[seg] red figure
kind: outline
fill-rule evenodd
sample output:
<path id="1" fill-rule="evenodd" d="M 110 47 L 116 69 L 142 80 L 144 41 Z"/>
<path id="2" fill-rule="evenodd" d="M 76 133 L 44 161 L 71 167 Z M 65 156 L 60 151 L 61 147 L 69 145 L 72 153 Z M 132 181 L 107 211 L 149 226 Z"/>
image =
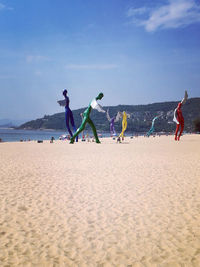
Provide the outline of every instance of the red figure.
<path id="1" fill-rule="evenodd" d="M 175 135 L 175 140 L 179 140 L 181 135 L 182 135 L 182 133 L 184 129 L 184 116 L 183 118 L 181 107 L 182 107 L 182 103 L 180 102 L 177 107 L 176 113 L 177 115 L 177 121 L 180 123 L 177 123 Z M 178 134 L 179 129 L 180 128 L 179 136 Z M 176 136 L 178 135 L 178 137 Z"/>
<path id="2" fill-rule="evenodd" d="M 175 135 L 175 140 L 180 140 L 180 136 L 181 136 L 184 129 L 184 117 L 183 117 L 181 108 L 183 104 L 187 101 L 188 97 L 187 91 L 185 91 L 185 93 L 184 97 L 181 102 L 179 102 L 177 107 L 174 112 L 174 118 L 173 120 L 177 123 Z M 179 128 L 180 129 L 180 133 L 179 130 Z M 177 136 L 178 134 L 178 138 Z M 178 133 L 179 132 L 179 135 Z"/>

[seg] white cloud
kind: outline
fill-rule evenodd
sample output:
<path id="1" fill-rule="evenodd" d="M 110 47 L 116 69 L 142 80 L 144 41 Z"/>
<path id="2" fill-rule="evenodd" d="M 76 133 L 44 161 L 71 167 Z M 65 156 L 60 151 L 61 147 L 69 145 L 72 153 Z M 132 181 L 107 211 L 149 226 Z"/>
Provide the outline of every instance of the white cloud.
<path id="1" fill-rule="evenodd" d="M 34 56 L 36 55 L 29 55 L 27 56 L 26 57 L 26 61 L 29 63 L 36 62 L 45 61 L 49 61 L 50 59 L 49 58 L 44 56 L 38 55 Z"/>
<path id="2" fill-rule="evenodd" d="M 132 8 L 128 10 L 127 16 L 132 18 L 132 22 L 136 24 L 144 27 L 148 32 L 152 32 L 161 29 L 177 28 L 182 27 L 196 23 L 200 23 L 200 5 L 195 2 L 195 0 L 169 0 L 167 4 L 159 7 L 155 9 L 139 8 L 136 9 Z M 148 16 L 146 19 L 142 18 L 143 13 Z"/>
<path id="3" fill-rule="evenodd" d="M 84 64 L 70 64 L 65 66 L 67 67 L 65 68 L 70 69 L 78 70 L 85 69 L 83 70 L 91 69 L 89 70 L 100 69 L 98 70 L 113 69 L 118 68 L 118 66 L 114 64 L 88 64 L 90 65 Z"/>

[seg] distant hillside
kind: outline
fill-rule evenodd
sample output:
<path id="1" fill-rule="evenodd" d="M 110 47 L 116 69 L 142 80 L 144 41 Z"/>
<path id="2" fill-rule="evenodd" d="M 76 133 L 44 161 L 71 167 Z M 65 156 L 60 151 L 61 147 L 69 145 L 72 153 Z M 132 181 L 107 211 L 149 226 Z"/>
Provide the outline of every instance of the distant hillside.
<path id="1" fill-rule="evenodd" d="M 3 127 L 10 128 L 17 127 L 21 125 L 21 124 L 25 122 L 25 120 L 21 120 L 5 119 L 0 119 L 0 128 L 5 128 Z"/>
<path id="2" fill-rule="evenodd" d="M 15 126 L 11 124 L 3 124 L 5 125 L 0 125 L 0 128 L 14 128 Z"/>
<path id="3" fill-rule="evenodd" d="M 109 107 L 109 112 L 111 117 L 117 114 L 118 111 L 125 111 L 132 115 L 128 122 L 127 132 L 144 132 L 148 131 L 151 126 L 151 122 L 153 118 L 157 115 L 161 115 L 159 119 L 155 123 L 155 128 L 157 132 L 170 132 L 174 131 L 176 126 L 173 120 L 173 113 L 178 103 L 177 101 L 173 102 L 167 102 L 157 103 L 145 105 L 120 105 L 116 106 L 104 107 L 105 111 Z M 18 129 L 47 129 L 62 130 L 66 130 L 65 121 L 65 116 L 64 112 L 50 115 L 46 115 L 42 118 L 30 121 L 21 125 Z M 190 98 L 185 104 L 182 109 L 185 120 L 185 131 L 190 132 L 194 132 L 194 125 L 193 121 L 198 118 L 200 118 L 200 98 Z M 107 120 L 106 115 L 95 110 L 91 111 L 91 118 L 94 122 L 98 130 L 101 131 L 109 132 L 109 123 Z M 81 123 L 81 119 L 80 115 L 86 108 L 82 108 L 77 110 L 73 110 L 73 113 L 76 126 L 79 127 Z M 115 128 L 118 133 L 121 129 L 121 121 L 115 124 Z"/>

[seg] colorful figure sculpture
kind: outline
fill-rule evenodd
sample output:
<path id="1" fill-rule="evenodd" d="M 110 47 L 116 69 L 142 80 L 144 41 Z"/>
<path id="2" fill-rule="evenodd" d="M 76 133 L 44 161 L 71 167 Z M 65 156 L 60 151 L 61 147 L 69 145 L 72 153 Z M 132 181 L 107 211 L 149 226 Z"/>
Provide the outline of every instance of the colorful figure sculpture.
<path id="1" fill-rule="evenodd" d="M 104 96 L 103 93 L 100 93 L 96 98 L 91 101 L 87 109 L 84 111 L 83 116 L 83 120 L 81 125 L 77 130 L 75 134 L 71 137 L 70 142 L 72 144 L 73 144 L 76 137 L 84 130 L 87 123 L 91 126 L 96 142 L 96 143 L 100 143 L 96 130 L 96 129 L 91 119 L 90 120 L 90 115 L 92 108 L 95 109 L 96 109 L 100 112 L 105 112 L 101 106 L 97 103 L 97 100 L 101 100 L 103 97 Z"/>
<path id="2" fill-rule="evenodd" d="M 175 136 L 175 140 L 180 140 L 180 136 L 181 136 L 184 129 L 184 117 L 183 117 L 181 108 L 183 104 L 185 104 L 188 98 L 188 95 L 186 90 L 185 93 L 184 97 L 181 102 L 179 102 L 177 107 L 174 111 L 174 116 L 173 121 L 176 122 L 177 126 L 176 127 Z M 179 128 L 180 128 L 180 132 L 179 132 Z M 178 135 L 178 131 L 179 133 Z"/>
<path id="3" fill-rule="evenodd" d="M 66 89 L 63 91 L 63 95 L 65 99 L 63 100 L 57 101 L 60 106 L 65 106 L 65 120 L 67 129 L 71 137 L 73 136 L 72 132 L 70 128 L 69 123 L 70 122 L 72 126 L 74 131 L 76 132 L 76 129 L 74 121 L 73 114 L 70 108 L 69 107 L 69 97 L 67 95 L 67 91 Z M 78 137 L 77 135 L 76 142 L 78 142 Z"/>
<path id="4" fill-rule="evenodd" d="M 154 117 L 152 121 L 152 125 L 150 129 L 147 133 L 148 138 L 154 131 L 156 129 L 154 128 L 155 120 L 159 118 L 159 116 L 155 116 L 157 117 Z"/>
<path id="5" fill-rule="evenodd" d="M 124 137 L 124 132 L 126 131 L 127 127 L 127 117 L 130 118 L 130 114 L 128 114 L 124 111 L 123 110 L 123 114 L 120 112 L 119 112 L 122 118 L 123 118 L 122 121 L 122 131 L 119 136 L 120 138 L 121 136 L 123 141 Z"/>
<path id="6" fill-rule="evenodd" d="M 120 113 L 118 111 L 117 115 L 111 118 L 110 119 L 109 110 L 108 108 L 106 115 L 108 120 L 110 124 L 110 129 L 111 137 L 114 136 L 116 136 L 116 132 L 114 127 L 114 123 L 118 121 L 119 121 L 119 120 L 121 117 Z"/>

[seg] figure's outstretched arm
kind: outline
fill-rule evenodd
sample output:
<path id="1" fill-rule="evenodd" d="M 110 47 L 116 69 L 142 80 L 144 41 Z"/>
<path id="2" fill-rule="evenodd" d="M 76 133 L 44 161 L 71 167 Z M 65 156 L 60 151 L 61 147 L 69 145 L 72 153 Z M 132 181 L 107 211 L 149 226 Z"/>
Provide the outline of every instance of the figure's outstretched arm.
<path id="1" fill-rule="evenodd" d="M 109 115 L 109 109 L 107 109 L 106 116 L 109 122 L 110 122 L 111 119 Z"/>
<path id="2" fill-rule="evenodd" d="M 188 94 L 186 89 L 184 97 L 181 102 L 183 104 L 185 104 L 188 98 Z"/>
<path id="3" fill-rule="evenodd" d="M 123 116 L 122 112 L 118 111 L 118 112 L 114 121 L 115 122 L 119 121 Z"/>
<path id="4" fill-rule="evenodd" d="M 127 118 L 130 118 L 132 116 L 130 114 L 126 112 Z"/>
<path id="5" fill-rule="evenodd" d="M 101 105 L 97 103 L 96 99 L 93 99 L 91 103 L 91 107 L 94 109 L 99 110 L 97 111 L 105 113 L 106 112 L 102 107 Z"/>
<path id="6" fill-rule="evenodd" d="M 95 108 L 100 112 L 106 113 L 106 112 L 99 103 L 98 106 Z"/>
<path id="7" fill-rule="evenodd" d="M 62 100 L 57 101 L 57 103 L 61 106 L 66 106 L 66 99 Z"/>
<path id="8" fill-rule="evenodd" d="M 174 115 L 173 120 L 176 124 L 179 124 L 179 121 L 177 119 L 177 107 L 174 111 Z"/>

